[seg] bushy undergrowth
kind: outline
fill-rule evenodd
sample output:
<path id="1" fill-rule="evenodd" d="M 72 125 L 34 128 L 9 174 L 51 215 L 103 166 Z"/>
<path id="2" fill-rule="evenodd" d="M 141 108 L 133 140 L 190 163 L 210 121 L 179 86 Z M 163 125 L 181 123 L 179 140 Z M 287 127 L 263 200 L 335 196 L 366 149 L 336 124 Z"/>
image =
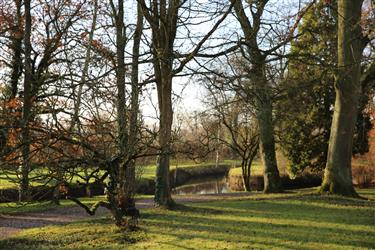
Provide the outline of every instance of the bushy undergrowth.
<path id="1" fill-rule="evenodd" d="M 354 183 L 359 187 L 364 188 L 370 187 L 375 177 L 375 166 L 369 165 L 359 164 L 357 165 L 353 165 L 352 170 L 352 175 Z"/>

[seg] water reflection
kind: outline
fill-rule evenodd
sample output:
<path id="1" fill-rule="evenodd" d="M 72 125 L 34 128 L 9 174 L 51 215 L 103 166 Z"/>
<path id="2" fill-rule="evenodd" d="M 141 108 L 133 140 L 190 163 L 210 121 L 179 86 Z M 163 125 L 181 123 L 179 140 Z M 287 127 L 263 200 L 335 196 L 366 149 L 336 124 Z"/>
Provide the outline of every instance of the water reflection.
<path id="1" fill-rule="evenodd" d="M 190 181 L 184 185 L 175 188 L 172 193 L 175 194 L 183 195 L 192 194 L 216 194 L 229 193 L 230 189 L 226 179 L 226 177 L 212 177 L 208 178 L 201 178 Z"/>

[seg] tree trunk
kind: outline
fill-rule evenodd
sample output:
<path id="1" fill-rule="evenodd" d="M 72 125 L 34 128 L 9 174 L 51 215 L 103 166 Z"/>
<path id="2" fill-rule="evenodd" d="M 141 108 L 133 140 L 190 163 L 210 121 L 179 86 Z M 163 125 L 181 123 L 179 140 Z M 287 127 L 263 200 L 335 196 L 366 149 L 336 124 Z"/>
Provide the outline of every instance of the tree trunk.
<path id="1" fill-rule="evenodd" d="M 257 120 L 259 128 L 259 138 L 260 142 L 259 146 L 261 159 L 264 167 L 264 192 L 267 193 L 278 192 L 282 191 L 282 187 L 276 160 L 275 145 L 273 124 L 272 119 L 272 106 L 267 97 L 262 100 L 258 101 L 257 114 Z"/>
<path id="2" fill-rule="evenodd" d="M 116 194 L 115 201 L 110 202 L 115 209 L 119 211 L 129 206 L 129 197 L 128 180 L 126 180 L 129 163 L 127 156 L 128 151 L 128 123 L 126 105 L 125 72 L 126 69 L 125 64 L 125 57 L 126 35 L 124 21 L 124 0 L 119 0 L 117 9 L 111 0 L 114 15 L 116 32 L 116 74 L 117 96 L 117 113 L 118 135 L 119 161 L 115 166 L 116 168 L 114 179 L 116 180 L 115 191 Z M 115 217 L 124 215 L 119 213 Z"/>
<path id="3" fill-rule="evenodd" d="M 22 138 L 22 142 L 21 155 L 22 153 L 21 176 L 19 194 L 19 200 L 24 201 L 29 199 L 29 183 L 30 161 L 30 147 L 31 141 L 29 127 L 30 120 L 31 116 L 32 100 L 32 85 L 33 77 L 32 73 L 31 50 L 32 50 L 31 43 L 31 0 L 25 0 L 24 4 L 25 12 L 24 51 L 25 57 L 25 63 L 24 86 L 23 106 L 22 119 L 22 130 L 21 134 Z"/>
<path id="4" fill-rule="evenodd" d="M 238 103 L 235 103 L 233 109 L 231 113 L 231 126 L 233 129 L 233 131 L 238 131 L 239 129 L 239 108 L 240 102 L 236 102 Z M 237 137 L 238 137 L 237 133 L 234 133 L 231 139 L 231 158 L 232 160 L 236 159 L 237 155 L 237 153 L 235 149 L 236 147 L 236 143 L 238 139 Z M 236 99 L 238 99 L 237 96 Z"/>
<path id="5" fill-rule="evenodd" d="M 140 90 L 138 77 L 139 75 L 139 68 L 140 46 L 143 29 L 143 18 L 142 9 L 139 3 L 137 6 L 137 21 L 136 28 L 134 34 L 133 48 L 132 61 L 131 84 L 132 88 L 131 93 L 131 106 L 129 126 L 128 150 L 127 157 L 130 158 L 134 156 L 136 152 L 137 136 L 139 132 L 138 127 L 139 101 L 139 92 Z M 135 204 L 133 197 L 135 193 L 136 178 L 135 167 L 135 160 L 131 160 L 127 167 L 125 180 L 126 178 L 127 185 L 127 200 L 130 201 L 130 206 L 134 206 Z"/>
<path id="6" fill-rule="evenodd" d="M 181 19 L 179 16 L 179 10 L 183 9 L 183 5 L 188 2 L 177 0 L 150 0 L 147 5 L 145 0 L 138 0 L 142 8 L 142 12 L 149 23 L 152 31 L 152 45 L 153 63 L 155 75 L 155 80 L 157 87 L 160 116 L 159 137 L 160 155 L 157 163 L 156 180 L 155 205 L 160 206 L 170 206 L 174 204 L 170 194 L 169 173 L 169 165 L 171 150 L 171 131 L 173 119 L 171 94 L 172 88 L 172 80 L 174 75 L 182 71 L 186 64 L 194 58 L 202 46 L 224 20 L 231 10 L 231 7 L 223 16 L 201 40 L 189 54 L 182 60 L 180 60 L 180 64 L 177 68 L 173 69 L 173 62 L 175 58 L 174 45 L 178 26 L 181 25 Z"/>
<path id="7" fill-rule="evenodd" d="M 270 193 L 282 191 L 282 186 L 277 164 L 275 149 L 274 129 L 273 125 L 272 108 L 271 92 L 265 71 L 266 66 L 264 60 L 258 51 L 251 51 L 255 60 L 252 72 L 253 78 L 252 76 L 251 82 L 255 88 L 256 94 L 255 100 L 256 108 L 256 117 L 259 129 L 259 150 L 264 170 L 264 193 Z"/>
<path id="8" fill-rule="evenodd" d="M 254 93 L 251 87 L 247 97 L 248 100 L 255 99 L 256 109 L 256 115 L 259 128 L 259 138 L 260 142 L 259 147 L 262 161 L 264 168 L 264 192 L 269 193 L 282 191 L 282 187 L 276 161 L 275 146 L 272 112 L 271 89 L 270 89 L 265 70 L 266 66 L 265 60 L 266 56 L 259 47 L 257 39 L 259 35 L 260 25 L 262 22 L 262 15 L 265 7 L 268 2 L 267 0 L 257 1 L 254 4 L 251 0 L 249 3 L 252 7 L 256 7 L 256 12 L 252 12 L 252 24 L 248 18 L 241 0 L 229 0 L 234 4 L 234 8 L 239 22 L 243 31 L 247 45 L 247 52 L 250 64 L 248 71 L 250 83 L 254 89 Z"/>
<path id="9" fill-rule="evenodd" d="M 11 94 L 9 99 L 12 99 L 16 97 L 18 92 L 18 85 L 20 76 L 22 72 L 22 42 L 23 38 L 22 19 L 21 9 L 22 5 L 20 0 L 16 1 L 15 0 L 17 10 L 15 27 L 13 31 L 13 34 L 11 48 L 13 52 L 11 78 L 10 76 L 11 90 Z"/>
<path id="10" fill-rule="evenodd" d="M 155 81 L 157 86 L 159 113 L 160 111 L 159 132 L 159 142 L 160 152 L 157 163 L 155 186 L 155 192 L 154 201 L 156 206 L 169 207 L 174 205 L 171 195 L 169 175 L 171 148 L 171 132 L 173 119 L 172 100 L 172 90 L 173 68 L 174 52 L 173 54 L 174 42 L 176 36 L 178 16 L 178 11 L 181 6 L 179 1 L 170 1 L 160 0 L 161 1 L 154 0 L 151 7 L 152 11 L 152 16 L 149 14 L 145 15 L 152 27 L 152 43 L 153 63 L 155 75 Z M 148 13 L 147 9 L 143 8 L 144 13 Z M 145 6 L 144 1 L 141 1 L 143 6 Z"/>
<path id="11" fill-rule="evenodd" d="M 79 112 L 81 107 L 83 88 L 86 84 L 86 80 L 88 75 L 90 60 L 91 62 L 91 49 L 92 43 L 94 39 L 94 35 L 96 28 L 97 17 L 98 7 L 98 0 L 94 0 L 94 10 L 92 22 L 87 45 L 85 56 L 84 64 L 83 66 L 81 78 L 79 83 L 78 90 L 76 98 L 74 98 L 74 107 L 73 116 L 71 121 L 70 130 L 75 132 L 75 127 L 78 126 L 78 132 L 80 132 L 79 123 Z"/>
<path id="12" fill-rule="evenodd" d="M 360 67 L 364 45 L 360 24 L 362 1 L 338 0 L 338 65 L 337 74 L 335 82 L 336 97 L 329 144 L 327 162 L 325 170 L 324 177 L 320 192 L 326 192 L 350 196 L 357 196 L 352 184 L 351 161 L 354 129 L 357 117 L 357 111 L 358 103 L 361 91 L 360 76 L 361 72 Z"/>
<path id="13" fill-rule="evenodd" d="M 171 70 L 170 73 L 166 75 L 162 74 L 162 84 L 158 84 L 159 99 L 160 119 L 160 130 L 159 134 L 160 152 L 157 162 L 155 196 L 154 200 L 157 207 L 158 206 L 169 207 L 173 205 L 173 201 L 171 197 L 170 183 L 169 176 L 170 163 L 171 147 L 171 132 L 173 119 L 172 100 L 171 96 L 172 90 L 172 83 Z"/>
<path id="14" fill-rule="evenodd" d="M 251 184 L 250 180 L 251 176 L 251 162 L 249 165 L 247 162 L 243 162 L 241 168 L 242 166 L 242 173 L 244 188 L 245 191 L 250 192 L 251 190 Z"/>

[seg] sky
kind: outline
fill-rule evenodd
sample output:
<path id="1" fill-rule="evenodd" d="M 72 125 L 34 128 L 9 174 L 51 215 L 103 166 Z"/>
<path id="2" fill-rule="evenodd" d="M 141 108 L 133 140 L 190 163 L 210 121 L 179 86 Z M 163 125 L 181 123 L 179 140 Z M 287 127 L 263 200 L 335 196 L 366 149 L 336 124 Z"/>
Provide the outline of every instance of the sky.
<path id="1" fill-rule="evenodd" d="M 179 101 L 174 103 L 174 114 L 199 112 L 203 110 L 203 105 L 202 101 L 206 93 L 204 87 L 200 85 L 196 78 L 180 77 L 175 77 L 173 83 L 173 92 L 180 96 Z M 299 0 L 270 0 L 266 8 L 267 10 L 264 14 L 266 21 L 271 22 L 272 19 L 277 18 L 286 20 L 284 25 L 291 25 L 294 19 L 288 18 L 288 15 L 294 14 L 298 11 L 298 7 L 302 8 L 307 0 L 297 1 Z M 237 41 L 238 37 L 242 36 L 242 32 L 238 25 L 237 21 L 233 15 L 229 15 L 220 28 L 211 36 L 215 38 L 221 37 L 220 40 L 213 39 L 207 42 L 211 46 L 221 42 L 230 40 Z M 146 97 L 147 100 L 140 105 L 147 122 L 156 122 L 156 114 L 157 96 L 156 91 L 149 91 L 148 94 L 152 97 Z M 212 21 L 211 23 L 205 23 L 195 26 L 189 31 L 190 33 L 203 34 L 211 29 L 212 25 Z M 186 30 L 180 30 L 178 34 L 182 37 L 186 35 Z M 188 46 L 181 45 L 185 50 L 189 50 Z M 176 40 L 176 45 L 181 46 L 180 41 Z M 277 42 L 275 41 L 269 41 L 268 43 Z M 182 50 L 179 46 L 177 49 Z M 285 8 L 286 5 L 289 8 Z M 267 47 L 267 44 L 263 46 Z"/>

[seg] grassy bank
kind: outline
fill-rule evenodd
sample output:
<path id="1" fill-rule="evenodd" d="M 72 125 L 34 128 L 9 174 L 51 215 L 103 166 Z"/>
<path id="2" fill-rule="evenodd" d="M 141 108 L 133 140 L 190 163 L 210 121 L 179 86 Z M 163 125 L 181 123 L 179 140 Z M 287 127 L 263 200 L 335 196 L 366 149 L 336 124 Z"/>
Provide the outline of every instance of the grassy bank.
<path id="1" fill-rule="evenodd" d="M 231 160 L 221 161 L 218 169 L 213 162 L 207 162 L 199 164 L 193 164 L 190 162 L 185 162 L 182 164 L 171 165 L 171 169 L 170 173 L 172 186 L 177 185 L 181 185 L 186 182 L 190 178 L 200 176 L 214 175 L 220 173 L 227 172 L 229 168 L 238 162 Z M 143 194 L 153 194 L 155 184 L 154 182 L 156 169 L 156 165 L 150 165 L 146 166 L 138 166 L 139 176 L 137 192 Z M 18 192 L 16 183 L 12 183 L 6 176 L 0 174 L 0 202 L 16 201 L 18 198 Z M 41 185 L 42 183 L 31 181 L 30 193 L 31 193 L 35 200 L 41 199 L 44 200 L 52 199 L 52 193 L 51 185 L 56 183 L 52 182 L 45 186 Z M 77 197 L 82 197 L 86 196 L 86 192 L 85 187 L 77 183 L 85 183 L 85 181 L 78 176 L 74 176 L 70 181 L 70 195 Z M 93 183 L 93 177 L 91 180 L 90 188 L 93 195 L 99 195 L 103 194 L 103 186 Z M 81 170 L 81 174 L 83 177 L 83 170 Z M 178 167 L 178 174 L 175 173 Z M 35 171 L 31 176 L 35 175 Z"/>
<path id="2" fill-rule="evenodd" d="M 177 168 L 181 169 L 194 167 L 211 166 L 215 165 L 215 163 L 213 162 L 193 163 L 195 162 L 181 162 L 183 163 L 172 162 L 170 167 L 170 171 Z M 155 178 L 156 166 L 157 165 L 148 165 L 144 166 L 139 166 L 139 170 L 141 174 L 141 178 L 146 179 L 151 179 Z M 221 163 L 219 164 L 226 164 L 230 165 L 231 164 L 235 165 L 239 165 L 241 161 L 231 160 L 224 160 L 219 162 Z"/>
<path id="3" fill-rule="evenodd" d="M 299 174 L 291 178 L 286 168 L 279 168 L 280 175 L 282 184 L 285 189 L 297 189 L 304 188 L 313 187 L 321 185 L 321 176 L 317 173 L 311 173 L 307 171 L 301 174 Z M 263 167 L 260 161 L 254 161 L 251 168 L 251 177 L 250 181 L 252 190 L 263 190 L 264 184 Z M 231 168 L 228 174 L 228 179 L 229 187 L 234 191 L 244 191 L 244 187 L 242 175 L 242 171 L 241 167 Z"/>
<path id="4" fill-rule="evenodd" d="M 29 202 L 21 203 L 12 202 L 0 203 L 0 214 L 17 214 L 21 213 L 40 212 L 47 211 L 45 210 L 64 207 L 77 206 L 73 201 L 69 200 L 62 199 L 60 201 L 60 205 L 56 205 L 50 201 L 34 202 Z M 95 196 L 90 198 L 88 197 L 78 198 L 82 203 L 87 205 L 91 205 L 98 201 L 105 201 L 106 197 L 103 195 L 101 196 Z M 154 196 L 146 195 L 136 195 L 136 199 L 152 198 Z"/>
<path id="5" fill-rule="evenodd" d="M 0 190 L 10 188 L 17 188 L 17 177 L 15 174 L 11 174 L 5 175 L 0 172 Z M 156 165 L 146 165 L 144 166 L 137 166 L 137 169 L 139 172 L 141 180 L 155 179 Z M 192 161 L 186 161 L 180 162 L 172 161 L 170 169 L 172 170 L 176 168 L 187 168 L 205 166 L 212 165 L 216 164 L 214 162 L 210 162 L 196 163 Z M 30 176 L 31 180 L 34 178 L 43 174 L 43 170 L 41 174 L 40 170 L 37 171 L 31 171 Z M 224 160 L 219 162 L 222 164 L 231 164 L 238 165 L 240 162 L 233 160 Z M 71 183 L 77 183 L 77 181 L 83 183 L 86 181 L 78 176 L 74 176 Z M 31 181 L 31 185 L 34 186 L 42 185 L 44 182 L 36 181 Z M 83 169 L 78 173 L 84 177 Z M 44 174 L 48 174 L 45 170 Z M 99 173 L 104 173 L 104 170 Z"/>
<path id="6" fill-rule="evenodd" d="M 375 248 L 375 200 L 364 200 L 344 198 L 335 196 L 315 196 L 309 190 L 282 194 L 270 195 L 256 194 L 238 202 L 234 200 L 193 204 L 175 211 L 167 211 L 152 209 L 142 211 L 141 229 L 137 232 L 125 233 L 117 230 L 107 218 L 96 220 L 74 223 L 62 226 L 53 226 L 23 231 L 16 237 L 0 241 L 0 245 L 5 249 L 153 249 L 239 249 L 262 248 L 293 249 L 368 249 Z M 375 198 L 375 189 L 370 190 L 360 190 L 361 194 L 373 199 Z"/>
<path id="7" fill-rule="evenodd" d="M 44 211 L 50 209 L 69 206 L 76 206 L 76 205 L 73 201 L 67 200 L 62 199 L 61 201 L 60 199 L 60 205 L 55 204 L 50 201 L 36 202 L 26 202 L 21 204 L 19 203 L 14 202 L 0 203 L 0 214 L 4 213 L 5 214 L 23 213 Z M 80 201 L 85 204 L 92 204 L 98 201 L 103 200 L 106 198 L 103 196 L 96 196 L 91 198 L 84 197 L 86 198 L 80 198 Z"/>
<path id="8" fill-rule="evenodd" d="M 260 161 L 254 161 L 251 167 L 251 176 L 263 175 L 263 167 Z M 230 175 L 241 176 L 242 176 L 242 169 L 241 167 L 237 167 L 230 170 Z"/>

